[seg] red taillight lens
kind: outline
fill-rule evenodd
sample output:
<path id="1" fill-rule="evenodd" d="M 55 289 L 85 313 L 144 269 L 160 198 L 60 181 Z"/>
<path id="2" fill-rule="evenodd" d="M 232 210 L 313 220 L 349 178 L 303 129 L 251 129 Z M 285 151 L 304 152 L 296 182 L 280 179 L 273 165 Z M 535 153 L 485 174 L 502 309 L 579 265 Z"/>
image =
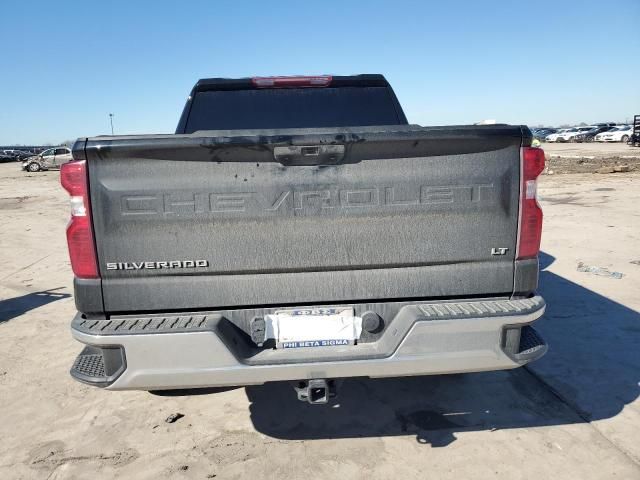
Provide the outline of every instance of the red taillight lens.
<path id="1" fill-rule="evenodd" d="M 525 147 L 523 150 L 523 175 L 528 179 L 535 180 L 543 172 L 545 165 L 545 157 L 544 152 L 541 148 Z"/>
<path id="2" fill-rule="evenodd" d="M 332 80 L 332 76 L 326 75 L 320 76 L 296 76 L 286 77 L 282 76 L 276 77 L 254 77 L 250 80 L 255 88 L 294 88 L 317 87 L 324 87 L 329 86 Z"/>
<path id="3" fill-rule="evenodd" d="M 538 255 L 540 247 L 543 215 L 542 210 L 537 200 L 537 179 L 544 169 L 545 161 L 544 151 L 540 148 L 524 147 L 522 151 L 521 186 L 520 212 L 519 229 L 519 235 L 517 259 L 533 258 Z"/>
<path id="4" fill-rule="evenodd" d="M 87 190 L 87 182 L 86 161 L 73 161 L 62 165 L 61 170 L 60 179 L 62 187 L 72 196 L 81 196 L 86 194 Z"/>
<path id="5" fill-rule="evenodd" d="M 80 278 L 99 278 L 96 264 L 95 249 L 94 250 L 92 231 L 89 218 L 85 217 L 73 217 L 67 228 L 67 239 L 70 258 L 71 263 L 74 274 Z"/>
<path id="6" fill-rule="evenodd" d="M 71 196 L 71 219 L 67 228 L 67 239 L 71 264 L 74 274 L 80 278 L 99 278 L 93 235 L 91 225 L 90 208 L 88 193 L 88 185 L 86 165 L 86 161 L 73 161 L 62 165 L 60 176 L 61 185 Z"/>

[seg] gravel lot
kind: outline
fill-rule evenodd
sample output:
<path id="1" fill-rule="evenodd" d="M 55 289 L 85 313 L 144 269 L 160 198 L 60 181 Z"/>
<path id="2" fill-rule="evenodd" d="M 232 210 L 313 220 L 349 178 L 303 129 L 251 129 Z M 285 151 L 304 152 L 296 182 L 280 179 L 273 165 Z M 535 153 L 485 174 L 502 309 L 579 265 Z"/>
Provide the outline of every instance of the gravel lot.
<path id="1" fill-rule="evenodd" d="M 197 478 L 235 478 L 454 479 L 640 479 L 640 471 L 640 247 L 640 173 L 635 172 L 604 175 L 578 174 L 544 176 L 539 189 L 545 213 L 541 289 L 549 304 L 547 316 L 537 324 L 551 346 L 548 355 L 529 367 L 505 372 L 379 380 L 355 379 L 344 382 L 338 408 L 311 407 L 296 401 L 289 384 L 220 390 L 197 396 L 157 396 L 144 392 L 106 392 L 71 381 L 67 371 L 81 347 L 70 338 L 69 323 L 75 311 L 64 233 L 68 215 L 67 197 L 58 184 L 58 172 L 27 174 L 18 170 L 18 164 L 0 164 L 0 328 L 1 478 Z M 621 279 L 576 270 L 579 263 L 625 274 Z M 571 144 L 546 148 L 551 152 L 582 147 Z M 171 424 L 164 420 L 177 411 L 185 416 Z"/>

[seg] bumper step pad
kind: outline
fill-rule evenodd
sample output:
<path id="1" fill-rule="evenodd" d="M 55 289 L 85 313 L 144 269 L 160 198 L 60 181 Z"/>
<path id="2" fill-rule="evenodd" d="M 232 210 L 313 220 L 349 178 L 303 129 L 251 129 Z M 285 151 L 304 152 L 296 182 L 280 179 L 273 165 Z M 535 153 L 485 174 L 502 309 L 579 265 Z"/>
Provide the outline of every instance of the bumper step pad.
<path id="1" fill-rule="evenodd" d="M 504 329 L 502 345 L 503 351 L 515 361 L 522 364 L 540 357 L 546 353 L 548 346 L 538 332 L 530 325 L 524 325 L 520 326 L 510 326 Z"/>
<path id="2" fill-rule="evenodd" d="M 124 350 L 120 347 L 106 347 L 86 346 L 75 360 L 70 371 L 71 375 L 76 379 L 84 383 L 96 386 L 103 387 L 107 386 L 114 382 L 126 368 L 126 364 L 124 354 Z"/>
<path id="3" fill-rule="evenodd" d="M 102 354 L 80 354 L 76 359 L 71 369 L 77 373 L 77 374 L 96 379 L 105 378 L 104 358 Z"/>
<path id="4" fill-rule="evenodd" d="M 521 330 L 519 347 L 517 355 L 523 357 L 534 355 L 542 349 L 547 347 L 544 341 L 537 331 L 532 326 L 524 326 Z"/>
<path id="5" fill-rule="evenodd" d="M 440 319 L 483 316 L 497 316 L 518 314 L 538 308 L 543 304 L 542 298 L 537 296 L 532 298 L 517 300 L 504 300 L 482 301 L 435 303 L 422 304 L 419 306 L 426 318 L 435 319 Z"/>
<path id="6" fill-rule="evenodd" d="M 211 330 L 211 323 L 208 315 L 183 315 L 181 316 L 155 316 L 133 317 L 115 317 L 105 320 L 96 320 L 79 318 L 73 321 L 73 328 L 83 332 L 99 335 L 122 335 L 138 333 L 146 334 L 161 333 L 166 332 L 175 333 Z"/>

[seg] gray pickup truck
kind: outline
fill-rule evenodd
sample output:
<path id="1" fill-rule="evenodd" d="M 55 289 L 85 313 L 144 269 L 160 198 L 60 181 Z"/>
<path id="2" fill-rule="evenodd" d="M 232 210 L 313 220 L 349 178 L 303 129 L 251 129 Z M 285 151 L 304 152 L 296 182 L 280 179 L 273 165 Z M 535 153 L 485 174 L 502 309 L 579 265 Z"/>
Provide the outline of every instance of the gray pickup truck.
<path id="1" fill-rule="evenodd" d="M 299 399 L 322 404 L 335 394 L 336 379 L 359 376 L 380 377 L 486 371 L 518 367 L 542 356 L 548 347 L 531 325 L 544 314 L 545 302 L 536 294 L 542 213 L 536 199 L 536 179 L 544 167 L 544 152 L 531 146 L 532 134 L 526 126 L 501 125 L 426 127 L 409 124 L 389 84 L 381 74 L 352 76 L 260 77 L 241 79 L 206 79 L 198 81 L 189 96 L 175 134 L 81 138 L 73 145 L 73 161 L 62 166 L 61 183 L 71 196 L 72 216 L 67 232 L 78 313 L 71 324 L 73 338 L 86 345 L 72 366 L 71 375 L 82 382 L 112 390 L 153 390 L 260 384 L 273 381 L 292 381 Z"/>

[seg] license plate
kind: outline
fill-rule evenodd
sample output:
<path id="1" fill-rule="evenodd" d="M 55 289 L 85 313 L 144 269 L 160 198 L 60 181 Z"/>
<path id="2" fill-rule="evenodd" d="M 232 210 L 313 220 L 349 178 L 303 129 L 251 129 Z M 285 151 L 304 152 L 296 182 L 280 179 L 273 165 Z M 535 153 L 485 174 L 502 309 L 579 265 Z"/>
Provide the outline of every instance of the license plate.
<path id="1" fill-rule="evenodd" d="M 308 308 L 288 309 L 278 310 L 274 313 L 279 316 L 280 314 L 294 316 L 318 316 L 339 315 L 354 316 L 353 308 L 349 307 L 323 307 L 321 308 Z"/>
<path id="2" fill-rule="evenodd" d="M 286 349 L 303 348 L 330 347 L 354 345 L 360 336 L 362 328 L 362 320 L 354 315 L 353 307 L 328 307 L 326 308 L 308 308 L 281 310 L 277 311 L 272 315 L 267 315 L 266 319 L 269 324 L 269 329 L 276 341 L 276 348 Z"/>

